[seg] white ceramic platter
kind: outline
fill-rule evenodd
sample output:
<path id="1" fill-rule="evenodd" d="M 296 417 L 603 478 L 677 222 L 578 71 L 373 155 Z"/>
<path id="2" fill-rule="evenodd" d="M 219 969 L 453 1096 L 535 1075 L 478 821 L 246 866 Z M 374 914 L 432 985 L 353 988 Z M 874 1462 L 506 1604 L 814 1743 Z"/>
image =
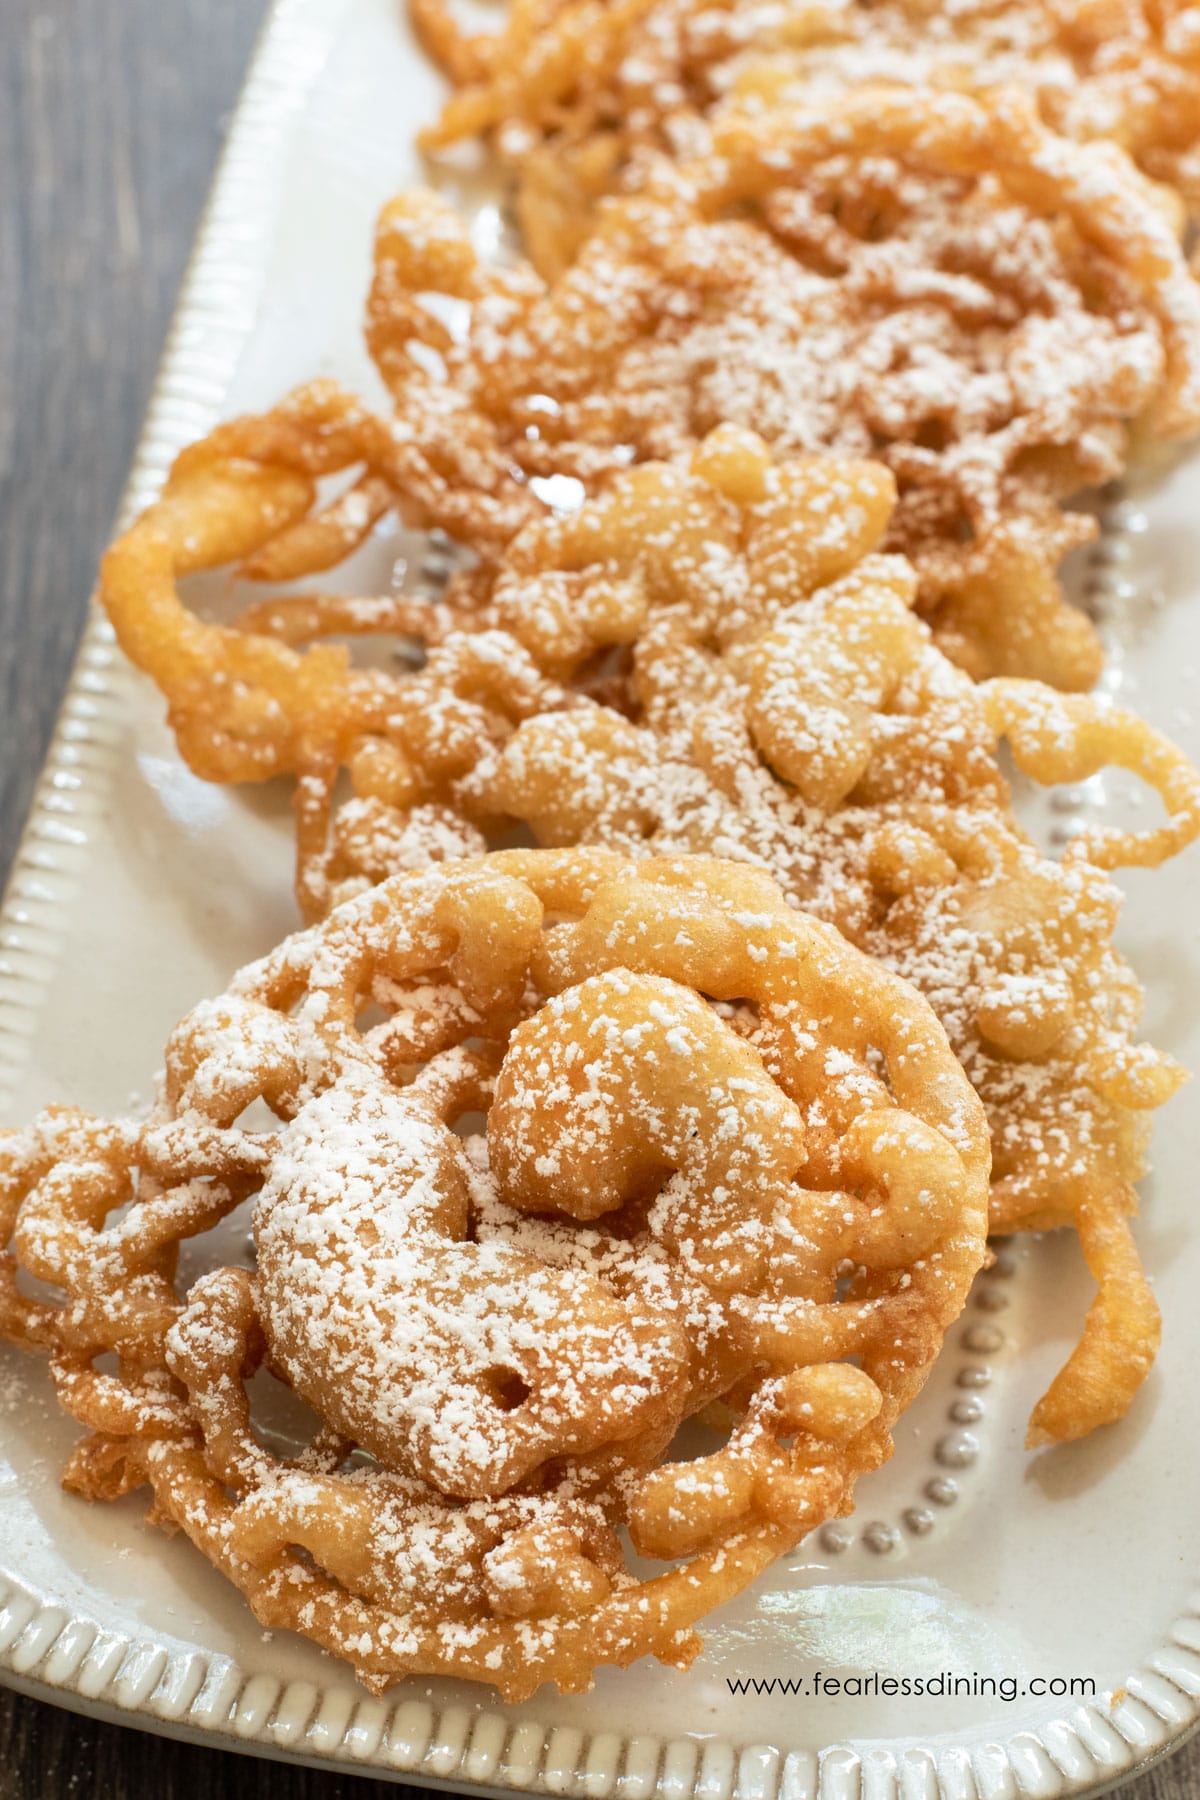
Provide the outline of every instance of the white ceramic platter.
<path id="1" fill-rule="evenodd" d="M 1025 1416 L 1081 1322 L 1090 1290 L 1073 1240 L 1021 1243 L 983 1278 L 887 1468 L 861 1486 L 858 1516 L 827 1530 L 706 1627 L 707 1652 L 686 1676 L 652 1666 L 602 1674 L 592 1695 L 505 1707 L 468 1685 L 412 1681 L 373 1701 L 339 1665 L 296 1638 L 261 1633 L 241 1601 L 181 1538 L 168 1540 L 142 1523 L 139 1500 L 94 1509 L 61 1495 L 56 1477 L 75 1433 L 49 1398 L 42 1369 L 10 1353 L 0 1363 L 0 1675 L 64 1705 L 263 1754 L 348 1763 L 384 1778 L 628 1800 L 998 1800 L 1095 1792 L 1176 1741 L 1200 1715 L 1200 1312 L 1200 1239 L 1191 1217 L 1200 1128 L 1187 1091 L 1160 1117 L 1140 1239 L 1167 1317 L 1161 1362 L 1126 1423 L 1032 1461 L 1020 1449 Z M 286 796 L 212 790 L 186 774 L 161 723 L 158 697 L 125 667 L 104 624 L 91 624 L 0 924 L 0 1105 L 15 1122 L 53 1099 L 122 1110 L 146 1093 L 168 1029 L 187 1007 L 294 925 Z M 320 371 L 375 391 L 358 333 L 374 214 L 393 189 L 420 177 L 412 134 L 436 108 L 439 86 L 404 30 L 398 0 L 278 0 L 247 85 L 174 329 L 127 502 L 130 512 L 149 500 L 173 453 L 226 412 L 270 403 L 288 384 Z M 1102 546 L 1082 573 L 1114 647 L 1110 686 L 1200 753 L 1200 723 L 1191 712 L 1200 666 L 1198 463 L 1109 509 Z M 1149 1033 L 1200 1066 L 1200 965 L 1193 857 L 1159 875 L 1133 877 L 1122 939 L 1149 986 Z M 733 1680 L 812 1680 L 813 1675 L 1012 1678 L 1017 1697 L 733 1694 Z M 1091 1678 L 1095 1699 L 1037 1698 L 1024 1691 L 1033 1677 Z M 1099 808 L 1124 804 L 1112 787 L 1095 782 L 1059 805 Z M 380 579 L 408 546 L 396 539 L 375 549 Z M 473 198 L 480 233 L 498 232 L 497 211 Z"/>

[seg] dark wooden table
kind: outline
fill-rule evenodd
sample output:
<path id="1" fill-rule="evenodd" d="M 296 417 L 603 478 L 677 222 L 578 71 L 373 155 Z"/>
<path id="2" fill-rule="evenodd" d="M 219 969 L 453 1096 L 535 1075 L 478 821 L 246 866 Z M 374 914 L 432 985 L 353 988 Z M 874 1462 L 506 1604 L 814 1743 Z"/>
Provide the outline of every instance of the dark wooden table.
<path id="1" fill-rule="evenodd" d="M 221 137 L 263 11 L 265 0 L 0 0 L 0 881 L 6 875 L 66 678 L 94 571 L 125 476 L 170 311 Z M 93 1722 L 14 1694 L 0 1692 L 0 1800 L 198 1800 L 218 1795 L 277 1800 L 364 1800 L 381 1789 L 365 1779 L 237 1757 Z M 1119 1790 L 1123 1800 L 1195 1800 L 1200 1794 L 1200 1739 L 1178 1756 Z"/>

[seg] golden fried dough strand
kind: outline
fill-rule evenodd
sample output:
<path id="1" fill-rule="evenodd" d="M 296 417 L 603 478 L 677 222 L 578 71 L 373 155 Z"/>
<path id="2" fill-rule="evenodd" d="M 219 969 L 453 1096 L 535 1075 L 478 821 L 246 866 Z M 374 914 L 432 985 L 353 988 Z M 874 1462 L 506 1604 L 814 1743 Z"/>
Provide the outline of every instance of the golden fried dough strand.
<path id="1" fill-rule="evenodd" d="M 471 613 L 399 597 L 368 600 L 320 593 L 280 595 L 247 609 L 230 625 L 204 620 L 187 606 L 178 584 L 182 576 L 232 563 L 254 578 L 326 568 L 328 543 L 304 541 L 317 503 L 316 479 L 384 454 L 390 430 L 328 384 L 300 390 L 271 413 L 226 423 L 179 457 L 161 497 L 112 547 L 102 563 L 100 594 L 124 650 L 162 689 L 181 754 L 198 775 L 214 781 L 257 781 L 283 773 L 297 777 L 298 889 L 309 917 L 327 911 L 332 871 L 324 868 L 330 798 L 341 769 L 349 769 L 354 793 L 367 808 L 381 802 L 410 809 L 403 845 L 392 845 L 392 859 L 417 863 L 481 849 L 481 839 L 446 806 L 454 781 L 472 765 L 486 739 L 508 733 L 519 719 L 564 700 L 510 639 L 454 628 L 473 624 Z M 313 639 L 382 631 L 418 634 L 434 648 L 425 669 L 397 673 L 355 667 L 346 646 Z"/>
<path id="2" fill-rule="evenodd" d="M 170 1122 L 109 1124 L 65 1107 L 43 1112 L 27 1132 L 0 1139 L 0 1194 L 7 1252 L 6 1299 L 0 1329 L 12 1342 L 49 1349 L 55 1389 L 64 1408 L 92 1427 L 119 1434 L 140 1430 L 171 1434 L 189 1430 L 176 1386 L 166 1377 L 162 1339 L 180 1310 L 173 1280 L 179 1243 L 208 1230 L 246 1198 L 263 1167 L 268 1143 L 214 1129 L 182 1129 Z M 17 1266 L 59 1294 L 56 1300 L 27 1301 L 9 1283 Z M 109 1352 L 116 1352 L 121 1368 L 116 1376 L 97 1370 L 95 1362 Z"/>
<path id="3" fill-rule="evenodd" d="M 1115 1183 L 1112 1190 L 1097 1192 L 1081 1202 L 1074 1217 L 1085 1257 L 1098 1288 L 1079 1343 L 1032 1413 L 1026 1443 L 1034 1448 L 1078 1437 L 1082 1421 L 1108 1422 L 1123 1416 L 1151 1366 L 1160 1341 L 1160 1314 L 1137 1254 L 1130 1226 L 1131 1196 Z"/>
<path id="4" fill-rule="evenodd" d="M 184 606 L 176 582 L 197 571 L 237 564 L 252 579 L 280 579 L 321 571 L 348 554 L 380 515 L 374 507 L 362 507 L 351 534 L 322 535 L 317 481 L 366 464 L 368 474 L 342 496 L 342 507 L 367 482 L 389 491 L 392 511 L 410 499 L 401 433 L 326 381 L 296 391 L 270 413 L 227 422 L 178 457 L 160 497 L 110 549 L 101 566 L 100 595 L 125 651 L 165 692 L 182 752 L 196 772 L 215 780 L 255 780 L 302 767 L 316 749 L 343 754 L 355 737 L 384 720 L 395 684 L 377 673 L 354 670 L 342 646 L 317 644 L 299 655 L 288 646 L 294 618 L 299 639 L 380 624 L 378 615 L 366 622 L 329 596 L 287 597 L 281 617 L 259 609 L 238 630 L 201 621 Z M 479 513 L 452 508 L 443 516 L 425 506 L 420 513 L 427 522 L 468 526 L 474 540 L 486 543 L 489 532 Z M 418 604 L 393 600 L 390 624 L 418 618 Z M 528 505 L 511 515 L 502 536 L 527 514 Z"/>

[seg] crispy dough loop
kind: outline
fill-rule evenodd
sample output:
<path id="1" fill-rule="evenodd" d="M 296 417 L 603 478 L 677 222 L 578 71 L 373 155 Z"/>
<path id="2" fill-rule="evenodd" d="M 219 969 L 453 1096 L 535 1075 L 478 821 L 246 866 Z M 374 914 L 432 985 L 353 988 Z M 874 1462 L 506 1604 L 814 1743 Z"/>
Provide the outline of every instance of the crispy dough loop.
<path id="1" fill-rule="evenodd" d="M 1156 867 L 1194 840 L 1200 811 L 1200 777 L 1185 755 L 1134 714 L 1085 696 L 1054 695 L 1033 683 L 998 680 L 984 684 L 980 695 L 994 729 L 1008 740 L 1018 768 L 1046 787 L 1083 781 L 1107 768 L 1127 769 L 1159 794 L 1169 819 L 1155 830 L 1133 833 L 1106 826 L 1082 826 L 1071 839 L 1070 854 L 1104 870 L 1123 866 Z"/>
<path id="2" fill-rule="evenodd" d="M 404 469 L 392 469 L 394 433 L 330 384 L 316 384 L 291 396 L 272 413 L 226 423 L 178 458 L 160 498 L 110 549 L 102 564 L 100 594 L 125 651 L 162 689 L 182 753 L 198 774 L 217 781 L 261 780 L 280 773 L 304 773 L 310 764 L 332 754 L 345 761 L 358 737 L 384 728 L 401 679 L 352 666 L 344 646 L 316 643 L 300 654 L 287 642 L 352 629 L 422 625 L 420 605 L 396 600 L 368 620 L 334 597 L 292 596 L 252 612 L 237 629 L 203 621 L 186 607 L 176 585 L 182 575 L 239 562 L 247 573 L 274 580 L 323 570 L 355 546 L 342 535 L 319 547 L 311 534 L 316 479 L 366 461 L 376 498 L 387 484 L 392 508 L 405 492 Z M 371 475 L 373 458 L 385 473 Z"/>
<path id="3" fill-rule="evenodd" d="M 219 457 L 214 450 L 207 458 L 194 452 L 173 471 L 162 496 L 106 554 L 101 571 L 101 597 L 125 651 L 162 689 L 181 751 L 195 772 L 212 781 L 257 780 L 303 770 L 319 746 L 341 746 L 383 719 L 387 688 L 372 674 L 352 670 L 344 649 L 318 644 L 301 656 L 282 643 L 202 621 L 185 607 L 175 584 L 181 575 L 238 561 L 269 543 L 279 530 L 306 515 L 314 493 L 310 478 L 292 468 Z"/>
<path id="4" fill-rule="evenodd" d="M 162 1358 L 162 1338 L 180 1312 L 173 1279 L 179 1243 L 209 1230 L 246 1198 L 263 1166 L 265 1143 L 207 1128 L 182 1130 L 168 1123 L 112 1125 L 64 1107 L 47 1111 L 25 1132 L 0 1139 L 0 1191 L 4 1196 L 8 1280 L 20 1269 L 54 1290 L 52 1299 L 29 1302 L 12 1287 L 13 1298 L 1 1316 L 4 1336 L 27 1347 L 49 1350 L 54 1387 L 63 1408 L 92 1429 L 118 1436 L 137 1431 L 185 1436 L 192 1428 Z M 115 1350 L 121 1367 L 116 1375 L 95 1368 L 96 1359 Z"/>
<path id="5" fill-rule="evenodd" d="M 367 462 L 367 471 L 334 505 L 368 529 L 380 513 L 385 486 L 392 510 L 405 492 L 405 470 L 394 467 L 394 433 L 329 383 L 299 390 L 271 413 L 224 424 L 177 459 L 161 498 L 114 544 L 104 559 L 99 592 L 125 651 L 162 690 L 181 754 L 196 773 L 215 782 L 259 781 L 283 774 L 296 776 L 297 888 L 306 917 L 319 917 L 342 891 L 346 858 L 330 834 L 332 798 L 341 770 L 348 769 L 359 806 L 346 825 L 380 802 L 410 810 L 407 834 L 391 851 L 415 866 L 480 847 L 472 827 L 450 810 L 457 782 L 486 744 L 505 737 L 522 717 L 564 703 L 564 696 L 505 633 L 475 629 L 471 614 L 395 596 L 366 601 L 317 593 L 276 597 L 245 609 L 230 626 L 204 620 L 188 608 L 178 588 L 180 576 L 236 563 L 246 575 L 273 580 L 323 570 L 358 542 L 328 524 L 330 511 L 314 513 L 317 479 Z M 355 667 L 345 646 L 321 638 L 379 632 L 405 633 L 431 647 L 423 668 L 398 673 Z"/>

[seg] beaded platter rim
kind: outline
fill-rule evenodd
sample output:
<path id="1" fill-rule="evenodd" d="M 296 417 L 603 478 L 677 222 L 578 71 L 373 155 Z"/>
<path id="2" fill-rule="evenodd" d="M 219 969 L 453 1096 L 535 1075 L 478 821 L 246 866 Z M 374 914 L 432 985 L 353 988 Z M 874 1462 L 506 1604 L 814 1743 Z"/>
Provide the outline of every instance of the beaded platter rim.
<path id="1" fill-rule="evenodd" d="M 0 1683 L 82 1713 L 209 1745 L 315 1765 L 339 1764 L 376 1777 L 486 1793 L 518 1790 L 606 1800 L 901 1800 L 1040 1800 L 1099 1795 L 1170 1754 L 1200 1727 L 1200 1589 L 1169 1627 L 1160 1646 L 1127 1681 L 1127 1697 L 1116 1710 L 1101 1699 L 1014 1734 L 890 1750 L 831 1743 L 818 1751 L 777 1744 L 639 1736 L 508 1719 L 503 1712 L 404 1697 L 371 1699 L 345 1677 L 327 1685 L 250 1673 L 228 1654 L 172 1650 L 132 1624 L 128 1635 L 101 1627 L 0 1567 Z M 257 222 L 268 223 L 270 200 L 260 174 L 265 155 L 279 149 L 344 17 L 345 0 L 274 0 L 254 54 L 193 251 L 118 519 L 127 522 L 153 498 L 176 452 L 215 422 L 265 280 Z M 106 621 L 92 609 L 0 910 L 0 1101 L 27 1062 L 49 979 L 67 949 L 58 926 L 59 884 L 83 873 L 92 840 L 91 825 L 111 784 L 121 726 L 133 682 Z M 1108 545 L 1123 531 L 1120 507 L 1110 507 L 1103 522 Z M 1098 557 L 1088 587 L 1104 608 L 1105 562 Z M 967 1318 L 961 1336 L 968 1351 L 973 1328 Z"/>

